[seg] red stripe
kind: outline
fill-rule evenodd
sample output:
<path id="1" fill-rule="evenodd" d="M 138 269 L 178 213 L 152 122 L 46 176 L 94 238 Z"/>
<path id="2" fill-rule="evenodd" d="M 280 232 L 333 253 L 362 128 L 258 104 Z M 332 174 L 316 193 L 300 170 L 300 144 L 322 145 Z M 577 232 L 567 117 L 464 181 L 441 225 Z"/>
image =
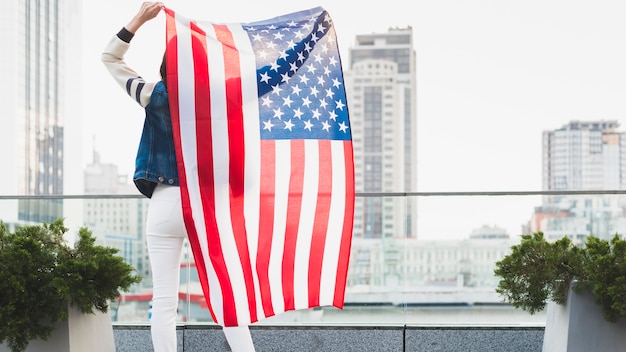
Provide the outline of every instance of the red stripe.
<path id="1" fill-rule="evenodd" d="M 275 185 L 275 172 L 276 166 L 275 145 L 275 141 L 271 140 L 261 141 L 260 186 L 259 221 L 258 248 L 256 263 L 256 267 L 259 280 L 259 287 L 265 316 L 269 317 L 275 314 L 271 298 L 271 288 L 269 278 L 269 266 L 274 227 Z"/>
<path id="2" fill-rule="evenodd" d="M 240 58 L 232 34 L 226 25 L 214 25 L 217 40 L 222 44 L 225 67 L 226 103 L 228 123 L 229 159 L 230 212 L 232 228 L 240 260 L 246 287 L 251 322 L 257 320 L 255 293 L 250 256 L 245 225 L 244 203 L 245 177 L 245 138 L 242 93 Z"/>
<path id="3" fill-rule="evenodd" d="M 206 38 L 203 31 L 191 22 L 193 60 L 194 64 L 194 97 L 196 121 L 197 165 L 200 195 L 204 212 L 205 228 L 208 244 L 209 257 L 214 268 L 220 284 L 224 312 L 235 311 L 235 301 L 230 278 L 221 248 L 221 243 L 215 213 L 215 200 L 212 140 L 211 111 L 210 90 Z M 232 322 L 224 321 L 228 324 Z M 211 288 L 215 290 L 219 288 Z"/>
<path id="4" fill-rule="evenodd" d="M 285 311 L 295 309 L 294 294 L 294 279 L 295 255 L 301 209 L 304 174 L 304 140 L 293 140 L 290 142 L 291 148 L 291 163 L 289 193 L 287 204 L 286 223 L 282 273 L 283 291 L 285 306 Z"/>
<path id="5" fill-rule="evenodd" d="M 355 191 L 354 174 L 353 145 L 351 141 L 344 141 L 344 148 L 345 178 L 346 186 L 345 199 L 344 222 L 337 270 L 334 300 L 333 305 L 338 308 L 342 308 L 344 303 L 344 299 L 348 267 L 350 256 L 350 252 L 353 228 L 354 214 Z"/>
<path id="6" fill-rule="evenodd" d="M 321 274 L 329 219 L 332 188 L 332 168 L 331 141 L 327 140 L 318 140 L 319 152 L 319 160 L 318 193 L 312 237 L 309 259 L 309 275 L 308 279 L 309 301 L 309 307 L 314 307 L 319 306 Z"/>
<path id="7" fill-rule="evenodd" d="M 199 280 L 213 319 L 217 320 L 211 305 L 206 267 L 200 248 L 197 231 L 192 217 L 190 200 L 187 190 L 187 182 L 181 144 L 179 106 L 178 69 L 178 60 L 177 37 L 175 16 L 174 12 L 166 8 L 166 63 L 168 95 L 175 147 L 179 181 L 181 192 L 181 197 L 182 209 L 189 240 L 198 270 Z"/>

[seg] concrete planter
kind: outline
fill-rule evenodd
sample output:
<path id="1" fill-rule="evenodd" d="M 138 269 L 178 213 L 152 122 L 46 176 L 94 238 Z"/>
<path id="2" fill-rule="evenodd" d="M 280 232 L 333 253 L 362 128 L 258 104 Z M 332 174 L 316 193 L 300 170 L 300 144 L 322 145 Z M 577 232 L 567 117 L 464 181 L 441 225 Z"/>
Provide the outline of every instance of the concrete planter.
<path id="1" fill-rule="evenodd" d="M 612 323 L 605 320 L 600 306 L 594 302 L 594 298 L 591 292 L 587 291 L 577 293 L 570 288 L 567 304 L 563 306 L 551 302 L 547 305 L 546 316 L 546 323 L 542 352 L 578 352 L 601 351 L 624 351 L 626 347 L 626 322 L 622 319 L 616 323 Z"/>
<path id="2" fill-rule="evenodd" d="M 84 314 L 70 307 L 67 321 L 58 323 L 53 333 L 47 341 L 39 340 L 33 340 L 29 344 L 25 352 L 49 352 L 53 351 L 74 352 L 115 352 L 115 347 L 111 319 L 109 313 L 102 313 L 96 310 L 95 314 Z M 4 342 L 0 347 L 0 352 L 11 352 Z"/>

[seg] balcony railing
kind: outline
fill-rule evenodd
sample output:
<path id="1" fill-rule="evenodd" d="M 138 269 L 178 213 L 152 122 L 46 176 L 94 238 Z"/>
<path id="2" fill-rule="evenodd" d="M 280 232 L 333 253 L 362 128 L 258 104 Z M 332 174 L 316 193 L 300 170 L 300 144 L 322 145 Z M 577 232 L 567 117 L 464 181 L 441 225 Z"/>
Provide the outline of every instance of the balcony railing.
<path id="1" fill-rule="evenodd" d="M 413 324 L 456 325 L 504 325 L 541 326 L 546 319 L 543 313 L 532 315 L 513 308 L 494 292 L 499 279 L 492 274 L 496 264 L 518 240 L 520 234 L 540 230 L 550 238 L 569 236 L 578 241 L 590 234 L 606 238 L 626 232 L 626 191 L 571 191 L 555 192 L 533 191 L 505 191 L 501 192 L 430 192 L 358 193 L 355 207 L 355 223 L 344 310 L 328 307 L 282 314 L 257 323 L 293 326 L 362 324 L 379 326 Z M 101 244 L 118 248 L 120 254 L 143 275 L 143 282 L 124 293 L 111 306 L 112 319 L 119 324 L 144 324 L 150 320 L 151 278 L 144 229 L 149 200 L 139 195 L 108 195 L 0 196 L 0 218 L 9 229 L 39 221 L 50 221 L 62 216 L 70 230 L 67 240 L 72 241 L 74 232 L 81 226 L 89 228 Z M 212 322 L 199 285 L 190 249 L 186 243 L 181 268 L 179 319 L 180 324 L 199 324 Z"/>

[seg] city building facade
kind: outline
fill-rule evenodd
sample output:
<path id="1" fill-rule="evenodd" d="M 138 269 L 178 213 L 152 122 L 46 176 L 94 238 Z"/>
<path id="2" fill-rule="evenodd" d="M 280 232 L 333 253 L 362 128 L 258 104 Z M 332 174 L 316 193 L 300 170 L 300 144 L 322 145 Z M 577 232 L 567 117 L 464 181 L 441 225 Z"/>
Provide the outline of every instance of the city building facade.
<path id="1" fill-rule="evenodd" d="M 387 192 L 413 192 L 417 191 L 416 63 L 416 58 L 413 43 L 412 27 L 406 28 L 391 28 L 385 33 L 363 34 L 356 36 L 355 45 L 350 48 L 350 67 L 345 74 L 348 105 L 350 113 L 354 150 L 356 191 L 381 194 Z M 410 197 L 403 198 L 385 197 L 379 195 L 372 197 L 360 197 L 355 205 L 354 234 L 355 238 L 413 238 L 417 237 L 416 200 Z"/>
<path id="2" fill-rule="evenodd" d="M 84 226 L 92 232 L 99 244 L 118 249 L 118 255 L 122 256 L 126 262 L 132 265 L 143 278 L 140 286 L 146 289 L 151 288 L 151 273 L 145 235 L 145 226 L 148 207 L 148 198 L 122 197 L 139 193 L 130 182 L 127 175 L 119 174 L 117 165 L 101 162 L 99 154 L 94 150 L 92 163 L 86 166 L 84 174 L 85 196 L 83 211 Z M 118 197 L 106 197 L 109 195 Z"/>
<path id="3" fill-rule="evenodd" d="M 512 237 L 503 229 L 496 226 L 485 225 L 472 231 L 469 238 L 454 240 L 384 239 L 353 239 L 351 257 L 348 275 L 346 301 L 357 301 L 378 300 L 414 303 L 423 303 L 447 300 L 452 303 L 465 299 L 461 296 L 440 297 L 452 292 L 456 293 L 464 292 L 470 295 L 477 292 L 482 293 L 481 301 L 494 303 L 500 301 L 494 289 L 498 284 L 498 278 L 494 273 L 496 262 L 504 258 L 518 239 Z"/>
<path id="4" fill-rule="evenodd" d="M 82 189 L 73 187 L 80 182 L 80 156 L 82 152 L 80 148 L 81 135 L 73 133 L 80 130 L 80 123 L 72 123 L 69 132 L 66 126 L 70 125 L 69 121 L 80 121 L 80 42 L 75 35 L 81 32 L 81 2 L 57 0 L 42 1 L 26 0 L 13 0 L 0 2 L 0 26 L 4 39 L 3 48 L 7 54 L 3 56 L 0 74 L 4 79 L 0 91 L 0 114 L 3 126 L 0 130 L 0 146 L 5 152 L 0 155 L 0 162 L 3 166 L 3 181 L 0 185 L 0 194 L 38 196 L 61 195 L 69 190 L 79 193 Z M 59 199 L 21 199 L 16 202 L 7 202 L 0 211 L 5 222 L 12 223 L 50 222 L 64 216 L 63 201 Z M 72 158 L 72 163 L 68 164 L 68 154 L 79 158 Z M 65 177 L 71 169 L 75 178 Z"/>
<path id="5" fill-rule="evenodd" d="M 621 191 L 626 189 L 626 133 L 618 130 L 619 124 L 614 120 L 600 120 L 596 121 L 572 121 L 558 129 L 543 131 L 543 191 Z M 536 208 L 528 227 L 528 232 L 542 231 L 550 239 L 557 239 L 566 235 L 581 244 L 589 234 L 608 240 L 616 234 L 626 235 L 626 198 L 620 195 L 594 194 L 577 195 L 561 194 L 552 194 L 543 196 L 543 204 Z"/>

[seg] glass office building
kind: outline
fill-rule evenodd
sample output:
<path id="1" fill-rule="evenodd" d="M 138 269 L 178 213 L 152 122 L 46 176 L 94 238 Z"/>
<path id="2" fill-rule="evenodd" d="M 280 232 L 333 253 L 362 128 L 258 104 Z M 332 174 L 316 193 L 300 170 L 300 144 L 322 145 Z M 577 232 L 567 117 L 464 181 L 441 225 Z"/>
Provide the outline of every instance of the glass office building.
<path id="1" fill-rule="evenodd" d="M 3 167 L 3 180 L 0 184 L 0 195 L 43 196 L 65 194 L 70 186 L 72 193 L 82 193 L 82 187 L 75 187 L 81 184 L 82 174 L 75 172 L 68 179 L 66 169 L 80 170 L 80 141 L 83 137 L 73 131 L 80 131 L 80 119 L 80 34 L 81 2 L 56 0 L 43 1 L 13 0 L 0 3 L 0 29 L 3 34 L 5 51 L 0 68 L 3 83 L 0 87 L 0 114 L 3 126 L 0 130 L 0 146 L 4 152 L 0 154 L 0 163 Z M 63 202 L 59 199 L 33 202 L 29 199 L 21 199 L 17 202 L 5 205 L 4 214 L 14 214 L 3 221 L 21 223 L 47 221 L 63 216 Z M 69 154 L 73 160 L 68 164 Z"/>

